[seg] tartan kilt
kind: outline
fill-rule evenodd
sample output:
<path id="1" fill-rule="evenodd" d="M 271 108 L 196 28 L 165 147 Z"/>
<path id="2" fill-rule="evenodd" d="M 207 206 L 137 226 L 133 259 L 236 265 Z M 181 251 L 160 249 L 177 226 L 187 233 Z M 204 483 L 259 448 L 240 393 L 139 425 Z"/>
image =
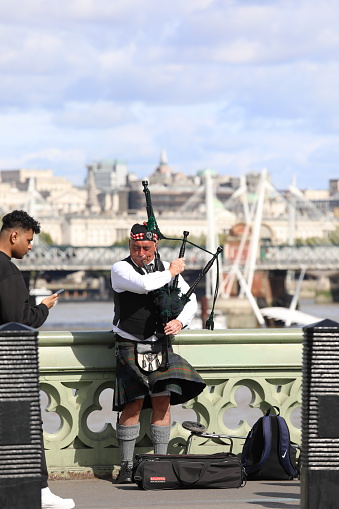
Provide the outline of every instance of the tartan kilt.
<path id="1" fill-rule="evenodd" d="M 157 370 L 149 373 L 140 369 L 136 362 L 136 342 L 117 337 L 116 342 L 116 357 L 117 355 L 115 389 L 114 393 L 113 410 L 121 411 L 126 403 L 134 401 L 137 397 L 144 396 L 144 400 L 143 409 L 152 407 L 150 393 L 159 393 L 165 391 L 170 391 L 170 404 L 175 405 L 184 403 L 198 396 L 206 386 L 201 377 L 193 367 L 183 358 L 179 355 L 174 353 L 172 347 L 168 348 L 169 368 L 161 367 Z"/>

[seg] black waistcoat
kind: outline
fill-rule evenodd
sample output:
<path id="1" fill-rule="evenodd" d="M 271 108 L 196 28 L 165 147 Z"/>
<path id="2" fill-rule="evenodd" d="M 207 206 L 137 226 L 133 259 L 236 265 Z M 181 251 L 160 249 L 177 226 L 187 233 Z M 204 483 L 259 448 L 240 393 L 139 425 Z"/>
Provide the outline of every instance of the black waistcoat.
<path id="1" fill-rule="evenodd" d="M 162 325 L 157 323 L 156 309 L 154 304 L 153 293 L 143 294 L 139 294 L 127 291 L 119 293 L 114 291 L 114 300 L 115 310 L 113 324 L 119 326 L 120 329 L 142 340 L 147 338 L 155 334 L 159 338 L 164 336 Z M 128 257 L 122 261 L 128 262 L 138 273 L 144 275 L 144 271 L 133 263 L 130 257 Z M 166 269 L 161 262 L 158 270 L 162 271 Z"/>

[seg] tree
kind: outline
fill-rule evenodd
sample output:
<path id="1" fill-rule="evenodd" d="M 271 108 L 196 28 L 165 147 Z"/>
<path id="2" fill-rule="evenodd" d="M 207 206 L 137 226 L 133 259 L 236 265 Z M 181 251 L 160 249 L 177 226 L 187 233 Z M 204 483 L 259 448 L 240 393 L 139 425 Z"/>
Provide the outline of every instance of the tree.
<path id="1" fill-rule="evenodd" d="M 53 240 L 50 234 L 46 232 L 42 231 L 41 231 L 40 235 L 40 239 L 45 243 L 49 245 L 50 245 L 54 244 Z"/>

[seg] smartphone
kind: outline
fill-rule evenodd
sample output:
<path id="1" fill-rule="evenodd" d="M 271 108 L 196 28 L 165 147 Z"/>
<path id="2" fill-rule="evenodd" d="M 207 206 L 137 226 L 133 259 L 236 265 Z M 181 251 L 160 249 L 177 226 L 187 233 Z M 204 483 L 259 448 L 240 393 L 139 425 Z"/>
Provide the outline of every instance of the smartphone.
<path id="1" fill-rule="evenodd" d="M 54 292 L 54 293 L 58 295 L 62 293 L 63 291 L 64 293 L 64 289 L 59 289 L 58 291 Z"/>

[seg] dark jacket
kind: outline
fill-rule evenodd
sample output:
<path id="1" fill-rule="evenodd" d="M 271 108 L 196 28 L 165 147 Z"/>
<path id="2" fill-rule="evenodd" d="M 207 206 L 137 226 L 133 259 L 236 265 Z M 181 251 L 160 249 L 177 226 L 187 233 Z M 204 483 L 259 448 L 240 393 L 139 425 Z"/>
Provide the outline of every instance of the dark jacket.
<path id="1" fill-rule="evenodd" d="M 45 304 L 40 304 L 35 306 L 31 306 L 29 300 L 29 294 L 21 272 L 11 260 L 4 252 L 0 251 L 0 325 L 10 322 L 18 322 L 36 328 L 40 327 L 48 317 L 49 311 Z"/>

